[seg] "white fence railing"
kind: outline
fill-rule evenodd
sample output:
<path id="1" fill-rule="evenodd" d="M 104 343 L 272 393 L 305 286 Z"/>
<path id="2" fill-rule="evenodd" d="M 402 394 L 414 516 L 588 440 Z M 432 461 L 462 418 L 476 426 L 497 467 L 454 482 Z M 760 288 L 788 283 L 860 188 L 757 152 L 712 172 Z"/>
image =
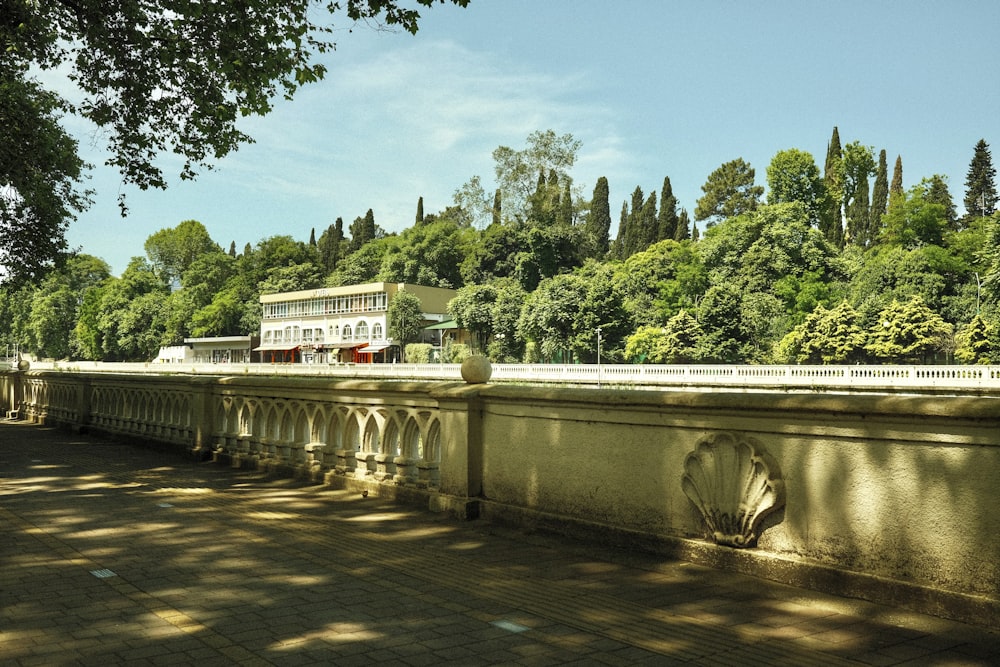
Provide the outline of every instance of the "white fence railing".
<path id="1" fill-rule="evenodd" d="M 903 365 L 809 366 L 785 365 L 643 365 L 574 364 L 493 364 L 492 382 L 554 383 L 605 386 L 765 387 L 826 388 L 954 388 L 959 389 L 982 388 L 1000 389 L 1000 366 L 951 365 L 947 366 Z M 460 364 L 176 364 L 77 362 L 32 362 L 31 369 L 49 370 L 167 374 L 302 376 L 320 376 L 357 379 L 421 380 L 461 381 Z"/>

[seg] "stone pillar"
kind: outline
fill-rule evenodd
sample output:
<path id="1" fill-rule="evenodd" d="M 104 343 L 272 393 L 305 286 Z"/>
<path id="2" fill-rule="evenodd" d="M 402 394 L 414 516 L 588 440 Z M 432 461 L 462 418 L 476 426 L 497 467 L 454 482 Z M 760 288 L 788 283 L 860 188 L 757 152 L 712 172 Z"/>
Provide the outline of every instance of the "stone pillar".
<path id="1" fill-rule="evenodd" d="M 188 380 L 191 389 L 190 416 L 192 428 L 192 440 L 189 444 L 193 453 L 206 456 L 210 456 L 213 446 L 214 420 L 215 412 L 212 408 L 212 390 L 214 386 L 214 380 L 210 378 L 194 377 Z"/>
<path id="2" fill-rule="evenodd" d="M 475 518 L 478 514 L 478 503 L 472 500 L 481 496 L 483 485 L 483 450 L 482 403 L 479 394 L 483 385 L 466 385 L 434 391 L 430 394 L 438 400 L 440 420 L 439 466 L 440 480 L 436 506 L 432 503 L 432 509 L 449 510 L 466 518 Z"/>

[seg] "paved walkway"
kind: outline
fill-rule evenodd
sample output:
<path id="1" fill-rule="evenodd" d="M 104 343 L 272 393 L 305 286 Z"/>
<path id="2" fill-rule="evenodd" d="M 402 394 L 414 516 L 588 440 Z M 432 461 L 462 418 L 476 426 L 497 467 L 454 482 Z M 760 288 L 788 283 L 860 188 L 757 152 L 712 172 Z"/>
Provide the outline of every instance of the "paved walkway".
<path id="1" fill-rule="evenodd" d="M 482 522 L 462 522 L 376 499 L 186 460 L 175 455 L 22 423 L 0 423 L 0 665 L 329 665 L 635 664 L 774 665 L 1000 665 L 1000 635 L 975 627 L 810 592 L 692 565 L 507 531 Z"/>

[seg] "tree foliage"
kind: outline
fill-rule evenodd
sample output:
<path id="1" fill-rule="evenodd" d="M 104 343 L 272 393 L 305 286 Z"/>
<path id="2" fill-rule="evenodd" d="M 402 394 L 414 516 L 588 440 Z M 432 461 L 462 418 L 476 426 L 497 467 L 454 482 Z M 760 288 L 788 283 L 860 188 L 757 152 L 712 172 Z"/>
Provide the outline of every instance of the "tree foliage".
<path id="1" fill-rule="evenodd" d="M 120 172 L 124 183 L 144 189 L 166 187 L 168 180 L 161 167 L 164 154 L 180 157 L 179 177 L 188 180 L 251 139 L 240 127 L 240 118 L 268 113 L 279 95 L 290 99 L 301 86 L 322 79 L 327 71 L 319 56 L 333 49 L 334 20 L 375 22 L 416 33 L 420 15 L 413 7 L 395 0 L 332 0 L 323 4 L 307 0 L 250 0 L 241 3 L 107 2 L 96 0 L 32 2 L 4 1 L 0 15 L 0 268 L 0 280 L 29 279 L 53 263 L 65 249 L 65 226 L 90 204 L 87 191 L 79 189 L 85 165 L 77 154 L 77 145 L 58 124 L 59 113 L 77 113 L 96 125 L 110 152 L 107 164 Z M 82 98 L 75 106 L 40 85 L 32 71 L 67 69 Z M 443 0 L 416 0 L 425 8 Z M 464 7 L 469 0 L 449 0 Z"/>
<path id="2" fill-rule="evenodd" d="M 709 175 L 705 183 L 701 188 L 704 194 L 697 202 L 694 214 L 695 221 L 707 221 L 710 226 L 724 219 L 750 212 L 756 209 L 765 189 L 754 184 L 755 170 L 741 157 L 723 164 Z"/>
<path id="3" fill-rule="evenodd" d="M 976 145 L 966 178 L 966 192 L 964 200 L 964 204 L 967 214 L 971 217 L 982 217 L 991 215 L 995 211 L 997 202 L 996 173 L 989 146 L 982 138 Z"/>

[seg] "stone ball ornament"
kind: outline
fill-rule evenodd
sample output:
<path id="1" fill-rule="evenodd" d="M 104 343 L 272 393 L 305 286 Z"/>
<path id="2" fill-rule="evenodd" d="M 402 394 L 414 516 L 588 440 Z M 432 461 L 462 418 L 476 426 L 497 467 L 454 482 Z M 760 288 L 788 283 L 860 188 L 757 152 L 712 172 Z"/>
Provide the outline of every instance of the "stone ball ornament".
<path id="1" fill-rule="evenodd" d="M 480 355 L 474 355 L 467 358 L 462 362 L 461 369 L 461 374 L 464 381 L 471 384 L 478 384 L 487 383 L 490 379 L 492 375 L 492 367 L 487 357 Z"/>

